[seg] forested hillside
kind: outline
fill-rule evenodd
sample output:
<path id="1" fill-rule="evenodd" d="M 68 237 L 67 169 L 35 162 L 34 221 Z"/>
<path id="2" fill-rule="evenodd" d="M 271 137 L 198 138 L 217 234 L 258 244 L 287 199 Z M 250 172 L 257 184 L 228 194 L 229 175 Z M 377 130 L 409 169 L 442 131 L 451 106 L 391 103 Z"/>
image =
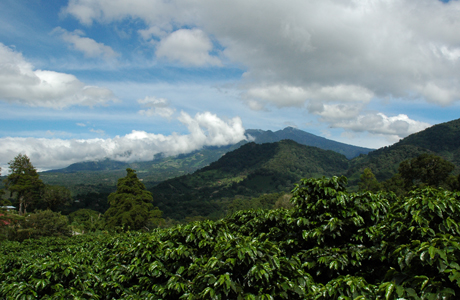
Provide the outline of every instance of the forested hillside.
<path id="1" fill-rule="evenodd" d="M 370 168 L 378 180 L 386 180 L 393 176 L 397 171 L 399 164 L 404 160 L 416 157 L 423 153 L 432 153 L 442 157 L 456 165 L 456 172 L 458 172 L 460 167 L 460 119 L 435 125 L 420 132 L 411 135 L 388 147 L 384 147 L 371 152 L 367 155 L 362 155 L 350 161 L 350 168 L 347 173 L 352 184 L 356 183 L 360 175 L 365 168 Z"/>
<path id="2" fill-rule="evenodd" d="M 152 186 L 164 180 L 191 173 L 217 160 L 227 152 L 238 148 L 240 144 L 221 147 L 208 147 L 201 150 L 186 154 L 179 155 L 175 157 L 165 157 L 161 154 L 156 155 L 155 159 L 151 161 L 128 163 L 119 162 L 107 159 L 100 161 L 83 162 L 70 165 L 69 167 L 63 169 L 44 172 L 40 174 L 45 183 L 63 185 L 69 188 L 75 195 L 93 192 L 100 192 L 102 193 L 114 191 L 118 178 L 123 177 L 125 173 L 126 168 L 131 168 L 137 170 L 140 178 L 145 182 L 147 186 Z"/>
<path id="3" fill-rule="evenodd" d="M 150 189 L 154 197 L 156 205 L 163 211 L 165 217 L 181 219 L 187 216 L 196 216 L 221 217 L 225 215 L 227 207 L 236 196 L 256 197 L 264 193 L 289 192 L 293 184 L 303 177 L 315 177 L 345 174 L 349 163 L 346 157 L 335 152 L 302 145 L 290 140 L 285 140 L 277 143 L 262 144 L 248 143 L 234 151 L 228 153 L 220 159 L 209 166 L 199 170 L 194 173 L 165 181 Z"/>
<path id="4" fill-rule="evenodd" d="M 368 148 L 358 147 L 337 142 L 290 127 L 275 132 L 259 130 L 246 130 L 247 139 L 233 145 L 218 147 L 207 147 L 187 154 L 183 154 L 173 157 L 166 157 L 159 153 L 151 161 L 127 163 L 107 159 L 98 161 L 79 162 L 62 169 L 49 171 L 41 173 L 42 179 L 48 184 L 64 185 L 75 194 L 94 192 L 100 192 L 104 193 L 108 190 L 113 190 L 118 179 L 123 176 L 126 168 L 136 169 L 140 178 L 144 180 L 147 186 L 152 186 L 162 181 L 179 176 L 192 173 L 216 161 L 226 153 L 234 150 L 254 139 L 254 142 L 260 144 L 277 142 L 282 140 L 289 139 L 303 145 L 312 146 L 327 150 L 331 150 L 344 155 L 350 159 L 373 150 Z"/>
<path id="5" fill-rule="evenodd" d="M 242 209 L 259 207 L 272 208 L 278 197 L 289 192 L 291 186 L 301 178 L 310 177 L 332 176 L 344 174 L 349 178 L 349 189 L 354 191 L 358 190 L 363 172 L 367 170 L 380 182 L 391 179 L 397 174 L 400 163 L 426 153 L 433 153 L 455 164 L 456 168 L 452 174 L 456 176 L 459 172 L 460 152 L 459 142 L 460 132 L 460 119 L 433 126 L 421 132 L 409 136 L 394 145 L 373 151 L 366 155 L 363 154 L 351 160 L 335 152 L 301 145 L 291 140 L 265 144 L 249 143 L 217 148 L 210 148 L 173 158 L 159 155 L 153 161 L 128 164 L 136 172 L 145 185 L 154 195 L 154 202 L 164 213 L 164 217 L 179 220 L 198 217 L 219 218 L 238 208 Z M 64 186 L 70 189 L 75 200 L 72 206 L 62 207 L 62 211 L 67 214 L 78 209 L 89 209 L 103 213 L 108 209 L 107 196 L 115 190 L 116 181 L 125 175 L 125 170 L 117 170 L 119 163 L 107 160 L 74 165 L 55 173 L 40 173 L 41 179 L 47 184 Z M 251 132 L 260 142 L 262 137 L 277 138 L 276 133 L 258 130 Z M 281 132 L 306 136 L 302 132 L 292 128 L 287 128 Z M 276 193 L 277 196 L 265 196 L 264 200 L 258 199 L 262 195 Z M 99 171 L 84 171 L 87 168 Z M 170 178 L 165 182 L 161 178 Z"/>

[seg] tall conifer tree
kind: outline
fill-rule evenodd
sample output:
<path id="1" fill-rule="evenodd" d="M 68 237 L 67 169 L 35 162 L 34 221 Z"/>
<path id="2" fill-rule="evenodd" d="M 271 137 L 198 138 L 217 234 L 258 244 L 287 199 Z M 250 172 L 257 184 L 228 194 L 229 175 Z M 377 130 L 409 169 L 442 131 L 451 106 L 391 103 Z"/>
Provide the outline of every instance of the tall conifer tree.
<path id="1" fill-rule="evenodd" d="M 113 229 L 122 227 L 121 228 L 134 230 L 147 229 L 150 227 L 160 225 L 162 211 L 152 205 L 153 199 L 152 194 L 146 190 L 145 185 L 138 179 L 134 170 L 128 168 L 126 177 L 119 179 L 117 185 L 117 191 L 109 195 L 108 200 L 110 207 L 104 215 L 106 226 Z"/>
<path id="2" fill-rule="evenodd" d="M 22 215 L 27 212 L 27 208 L 36 204 L 40 201 L 40 193 L 44 186 L 44 185 L 37 172 L 27 155 L 20 154 L 7 164 L 9 164 L 10 173 L 5 181 L 5 185 L 7 189 L 16 199 L 19 205 L 19 214 Z"/>

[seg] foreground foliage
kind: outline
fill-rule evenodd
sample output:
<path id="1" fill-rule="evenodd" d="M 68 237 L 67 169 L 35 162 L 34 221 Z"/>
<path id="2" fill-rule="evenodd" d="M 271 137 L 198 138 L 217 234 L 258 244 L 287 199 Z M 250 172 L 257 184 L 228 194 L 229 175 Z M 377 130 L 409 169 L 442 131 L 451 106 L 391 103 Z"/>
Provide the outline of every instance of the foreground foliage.
<path id="1" fill-rule="evenodd" d="M 327 179 L 305 179 L 293 190 L 292 209 L 240 211 L 217 222 L 207 220 L 144 233 L 105 234 L 76 236 L 68 239 L 47 238 L 17 242 L 5 242 L 0 247 L 0 297 L 10 299 L 34 298 L 45 299 L 79 298 L 104 299 L 393 299 L 452 299 L 460 294 L 460 203 L 460 194 L 431 188 L 415 190 L 405 198 L 397 199 L 394 194 L 346 193 L 346 177 Z"/>

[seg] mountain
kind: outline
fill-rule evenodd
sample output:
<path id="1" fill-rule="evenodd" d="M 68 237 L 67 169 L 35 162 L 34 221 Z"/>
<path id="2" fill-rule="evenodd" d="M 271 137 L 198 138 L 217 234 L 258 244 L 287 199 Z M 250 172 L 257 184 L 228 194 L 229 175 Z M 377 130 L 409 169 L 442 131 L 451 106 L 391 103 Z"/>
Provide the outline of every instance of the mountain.
<path id="1" fill-rule="evenodd" d="M 282 140 L 289 139 L 303 145 L 317 147 L 326 150 L 331 150 L 344 155 L 349 159 L 356 157 L 362 154 L 366 154 L 376 149 L 360 147 L 338 142 L 331 140 L 291 127 L 286 127 L 285 129 L 274 132 L 270 131 L 256 130 L 250 129 L 246 131 L 246 135 L 254 138 L 254 142 L 260 144 L 277 142 Z"/>
<path id="2" fill-rule="evenodd" d="M 442 157 L 456 165 L 456 173 L 460 168 L 460 119 L 435 125 L 417 133 L 411 135 L 390 146 L 381 148 L 371 152 L 367 155 L 360 156 L 350 161 L 350 168 L 347 173 L 351 183 L 355 182 L 359 180 L 359 176 L 365 168 L 370 168 L 379 181 L 385 180 L 390 178 L 397 172 L 399 165 L 402 161 L 416 157 L 423 153 L 432 153 Z"/>
<path id="3" fill-rule="evenodd" d="M 167 180 L 149 189 L 154 197 L 156 206 L 163 211 L 165 217 L 173 218 L 178 220 L 192 216 L 221 217 L 226 213 L 226 206 L 237 196 L 255 197 L 265 193 L 270 193 L 283 191 L 288 192 L 299 179 L 306 177 L 318 177 L 344 174 L 347 170 L 349 161 L 345 156 L 330 150 L 325 150 L 309 146 L 301 145 L 291 140 L 284 140 L 279 142 L 262 144 L 248 143 L 233 151 L 228 153 L 208 166 L 190 174 Z"/>
<path id="4" fill-rule="evenodd" d="M 115 186 L 119 177 L 124 177 L 126 168 L 131 168 L 137 170 L 139 178 L 143 179 L 147 186 L 152 186 L 164 180 L 191 173 L 212 163 L 228 152 L 234 150 L 249 142 L 242 141 L 236 144 L 220 147 L 207 147 L 187 154 L 183 154 L 173 157 L 164 157 L 160 154 L 156 155 L 154 159 L 150 161 L 127 163 L 108 159 L 75 163 L 63 169 L 41 172 L 40 176 L 45 183 L 55 185 L 63 185 L 71 189 L 74 194 L 79 194 L 89 192 L 96 192 L 101 189 L 105 191 Z M 290 127 L 275 132 L 250 129 L 246 131 L 246 136 L 250 137 L 257 144 L 278 142 L 282 140 L 289 139 L 304 145 L 317 147 L 326 150 L 331 150 L 343 154 L 349 159 L 373 150 L 372 149 L 354 146 L 330 140 Z"/>
<path id="5" fill-rule="evenodd" d="M 173 157 L 164 157 L 161 155 L 156 155 L 155 159 L 151 161 L 128 163 L 105 159 L 105 160 L 76 163 L 62 169 L 43 172 L 40 173 L 40 177 L 45 183 L 53 185 L 62 185 L 70 188 L 73 194 L 83 194 L 89 192 L 97 192 L 101 189 L 105 191 L 109 188 L 114 190 L 118 179 L 126 175 L 126 168 L 131 168 L 137 171 L 138 177 L 144 181 L 147 187 L 167 179 L 172 178 L 193 172 L 217 160 L 226 153 L 240 146 L 240 144 L 221 147 L 207 147 L 198 151 Z"/>

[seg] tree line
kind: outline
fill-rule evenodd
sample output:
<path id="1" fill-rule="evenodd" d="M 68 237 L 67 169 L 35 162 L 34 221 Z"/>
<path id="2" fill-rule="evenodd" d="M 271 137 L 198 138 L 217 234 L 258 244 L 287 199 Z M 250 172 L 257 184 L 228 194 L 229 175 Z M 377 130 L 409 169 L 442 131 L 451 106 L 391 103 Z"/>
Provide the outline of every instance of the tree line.
<path id="1" fill-rule="evenodd" d="M 418 188 L 431 187 L 437 188 L 440 187 L 449 190 L 460 190 L 460 175 L 453 175 L 452 173 L 455 169 L 455 165 L 439 156 L 429 153 L 424 153 L 416 157 L 403 161 L 399 164 L 398 171 L 393 177 L 381 182 L 378 181 L 370 168 L 365 168 L 362 173 L 358 185 L 360 191 L 369 191 L 376 192 L 378 191 L 393 192 L 400 196 L 407 195 L 407 193 Z"/>
<path id="2" fill-rule="evenodd" d="M 6 191 L 1 190 L 0 215 L 0 239 L 21 240 L 46 236 L 70 236 L 76 233 L 76 227 L 80 227 L 77 233 L 81 233 L 84 229 L 95 230 L 109 230 L 113 231 L 126 230 L 149 230 L 158 226 L 162 221 L 162 212 L 152 204 L 153 200 L 151 193 L 147 191 L 144 185 L 138 178 L 134 170 L 128 168 L 126 177 L 118 179 L 117 190 L 108 196 L 109 209 L 102 215 L 90 210 L 83 210 L 75 212 L 69 216 L 74 222 L 72 227 L 67 216 L 62 215 L 57 210 L 66 205 L 71 205 L 73 201 L 70 192 L 67 188 L 59 186 L 45 185 L 30 160 L 26 155 L 20 154 L 9 162 L 9 173 L 4 182 Z M 18 205 L 17 211 L 10 209 L 12 204 Z"/>

